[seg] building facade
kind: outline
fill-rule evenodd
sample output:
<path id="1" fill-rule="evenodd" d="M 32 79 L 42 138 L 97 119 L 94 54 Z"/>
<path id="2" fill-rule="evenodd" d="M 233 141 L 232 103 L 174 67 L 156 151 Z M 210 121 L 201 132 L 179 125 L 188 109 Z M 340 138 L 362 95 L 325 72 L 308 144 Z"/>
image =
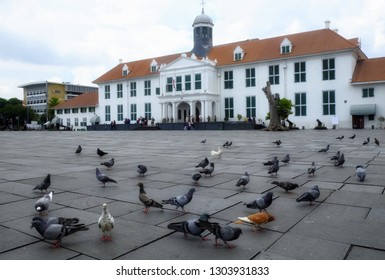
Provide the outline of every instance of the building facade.
<path id="1" fill-rule="evenodd" d="M 46 81 L 36 82 L 21 85 L 18 87 L 23 89 L 23 104 L 31 108 L 40 115 L 42 114 L 46 114 L 47 112 L 49 100 L 53 97 L 58 98 L 59 102 L 73 98 L 82 94 L 86 92 L 98 92 L 98 87 L 79 85 L 68 83 L 62 83 Z"/>
<path id="2" fill-rule="evenodd" d="M 215 121 L 237 120 L 238 115 L 264 121 L 268 111 L 268 103 L 262 89 L 269 80 L 273 93 L 278 93 L 280 97 L 290 99 L 294 105 L 293 114 L 288 117 L 297 127 L 314 128 L 318 119 L 329 127 L 333 125 L 343 128 L 361 128 L 377 126 L 377 116 L 385 116 L 385 58 L 370 59 L 362 52 L 359 38 L 347 39 L 330 29 L 327 22 L 323 29 L 264 39 L 254 39 L 213 46 L 213 21 L 203 11 L 194 21 L 194 44 L 193 51 L 129 62 L 121 62 L 93 82 L 99 86 L 99 105 L 97 112 L 101 119 L 101 124 L 115 121 L 122 124 L 126 118 L 133 120 L 142 117 L 149 119 L 154 118 L 156 122 L 183 122 L 192 117 L 195 121 Z"/>

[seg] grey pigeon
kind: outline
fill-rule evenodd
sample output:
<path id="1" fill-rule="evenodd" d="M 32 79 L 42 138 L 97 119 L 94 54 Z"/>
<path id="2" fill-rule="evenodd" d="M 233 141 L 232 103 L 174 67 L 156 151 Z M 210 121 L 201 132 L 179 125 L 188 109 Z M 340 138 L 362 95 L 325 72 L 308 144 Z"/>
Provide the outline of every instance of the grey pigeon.
<path id="1" fill-rule="evenodd" d="M 306 202 L 308 201 L 310 205 L 311 205 L 313 201 L 314 201 L 320 196 L 320 192 L 318 186 L 319 185 L 316 185 L 313 187 L 308 191 L 304 193 L 295 200 L 298 202 Z"/>
<path id="2" fill-rule="evenodd" d="M 203 140 L 199 143 L 204 144 L 206 143 L 206 139 Z"/>
<path id="3" fill-rule="evenodd" d="M 53 198 L 53 191 L 49 192 L 51 193 L 46 194 L 42 197 L 37 200 L 34 205 L 35 210 L 40 213 L 48 213 L 48 209 Z"/>
<path id="4" fill-rule="evenodd" d="M 97 154 L 101 157 L 102 157 L 105 155 L 109 153 L 103 151 L 98 148 L 97 149 Z"/>
<path id="5" fill-rule="evenodd" d="M 277 146 L 281 145 L 282 141 L 281 143 L 281 140 L 277 140 L 273 142 L 271 143 L 273 143 L 277 145 Z"/>
<path id="6" fill-rule="evenodd" d="M 227 147 L 229 144 L 229 142 L 227 140 L 223 145 L 223 147 Z"/>
<path id="7" fill-rule="evenodd" d="M 162 200 L 162 204 L 170 204 L 176 206 L 176 209 L 180 208 L 178 207 L 182 208 L 183 212 L 187 212 L 184 210 L 184 206 L 185 206 L 189 203 L 190 203 L 193 197 L 193 193 L 195 192 L 195 188 L 191 188 L 186 194 L 177 196 L 171 198 L 166 200 Z"/>
<path id="8" fill-rule="evenodd" d="M 43 181 L 38 184 L 35 188 L 32 189 L 35 190 L 40 190 L 42 193 L 43 189 L 46 193 L 48 188 L 51 184 L 51 175 L 49 174 L 47 174 Z"/>
<path id="9" fill-rule="evenodd" d="M 341 153 L 340 157 L 338 159 L 335 163 L 334 166 L 337 166 L 342 167 L 345 161 L 344 153 Z"/>
<path id="10" fill-rule="evenodd" d="M 354 139 L 356 136 L 356 134 L 353 134 L 353 135 L 348 138 L 350 139 Z"/>
<path id="11" fill-rule="evenodd" d="M 322 152 L 325 153 L 329 150 L 330 146 L 330 144 L 329 144 L 324 148 L 319 150 L 318 152 Z"/>
<path id="12" fill-rule="evenodd" d="M 210 218 L 209 214 L 205 213 L 204 213 L 198 218 L 191 219 L 184 221 L 171 223 L 167 225 L 167 228 L 174 230 L 178 232 L 182 232 L 187 239 L 187 235 L 198 236 L 203 240 L 207 240 L 207 238 L 202 236 L 202 233 L 206 230 L 205 228 L 201 226 L 200 222 L 202 223 L 207 222 Z"/>
<path id="13" fill-rule="evenodd" d="M 53 240 L 55 241 L 54 246 L 57 248 L 61 246 L 62 239 L 66 236 L 68 236 L 74 234 L 75 232 L 87 230 L 89 229 L 87 226 L 83 225 L 72 225 L 56 224 L 52 224 L 44 223 L 43 221 L 34 219 L 32 223 L 31 227 L 34 227 L 42 237 L 46 240 Z"/>
<path id="14" fill-rule="evenodd" d="M 283 189 L 287 192 L 291 190 L 295 190 L 294 189 L 299 187 L 299 185 L 295 183 L 292 183 L 287 181 L 277 182 L 279 181 L 274 181 L 270 183 L 273 184 Z"/>
<path id="15" fill-rule="evenodd" d="M 376 138 L 374 138 L 375 142 L 375 143 L 378 147 L 380 144 L 378 139 Z"/>
<path id="16" fill-rule="evenodd" d="M 264 162 L 263 163 L 264 166 L 271 166 L 275 164 L 273 163 L 279 162 L 277 156 L 273 156 L 275 157 L 271 160 Z"/>
<path id="17" fill-rule="evenodd" d="M 231 143 L 230 141 L 226 147 L 228 148 L 231 148 L 232 144 L 232 140 Z"/>
<path id="18" fill-rule="evenodd" d="M 236 184 L 237 187 L 243 186 L 244 189 L 245 187 L 249 182 L 250 180 L 250 176 L 247 171 L 246 173 L 245 171 L 244 175 L 241 176 L 238 180 Z"/>
<path id="19" fill-rule="evenodd" d="M 339 158 L 341 154 L 340 151 L 337 151 L 337 153 L 329 159 L 332 160 L 336 162 Z"/>
<path id="20" fill-rule="evenodd" d="M 205 157 L 199 164 L 194 167 L 197 168 L 204 168 L 209 165 L 209 161 L 207 157 Z"/>
<path id="21" fill-rule="evenodd" d="M 357 165 L 356 168 L 356 175 L 357 179 L 361 182 L 363 182 L 366 176 L 367 172 L 365 167 L 361 165 Z"/>
<path id="22" fill-rule="evenodd" d="M 197 184 L 200 179 L 202 176 L 200 173 L 196 173 L 192 175 L 192 180 Z"/>
<path id="23" fill-rule="evenodd" d="M 73 218 L 55 217 L 45 217 L 35 216 L 37 217 L 33 217 L 32 221 L 37 220 L 38 220 L 46 224 L 59 224 L 69 226 L 67 225 L 76 226 L 81 226 L 85 224 L 79 224 L 79 219 L 77 218 Z"/>
<path id="24" fill-rule="evenodd" d="M 138 168 L 137 171 L 139 174 L 139 175 L 143 177 L 147 171 L 147 167 L 144 165 L 140 164 L 136 167 Z"/>
<path id="25" fill-rule="evenodd" d="M 370 140 L 370 137 L 366 137 L 368 138 L 363 142 L 363 145 L 365 145 L 369 144 Z"/>
<path id="26" fill-rule="evenodd" d="M 201 170 L 199 170 L 199 173 L 207 175 L 210 175 L 211 176 L 214 170 L 215 166 L 213 162 L 212 162 L 208 165 L 210 166 Z"/>
<path id="27" fill-rule="evenodd" d="M 76 150 L 75 149 L 75 154 L 80 154 L 82 150 L 81 144 L 80 146 L 79 144 Z"/>
<path id="28" fill-rule="evenodd" d="M 234 245 L 229 243 L 229 241 L 233 241 L 238 239 L 242 233 L 241 229 L 237 227 L 232 227 L 228 225 L 223 225 L 216 223 L 206 223 L 202 225 L 215 236 L 215 241 L 214 246 L 222 246 L 222 244 L 218 243 L 219 239 L 223 241 L 225 245 L 229 248 L 233 248 L 236 246 Z"/>
<path id="29" fill-rule="evenodd" d="M 288 154 L 280 161 L 286 164 L 285 165 L 289 163 L 290 161 L 290 155 Z"/>
<path id="30" fill-rule="evenodd" d="M 262 196 L 251 202 L 245 204 L 247 208 L 255 209 L 259 209 L 260 213 L 263 209 L 264 210 L 266 211 L 266 207 L 267 208 L 271 205 L 273 198 L 273 193 L 271 192 L 267 192 L 266 194 Z"/>
<path id="31" fill-rule="evenodd" d="M 96 176 L 97 180 L 98 180 L 103 183 L 104 188 L 106 186 L 104 185 L 108 182 L 118 183 L 116 182 L 118 181 L 116 181 L 100 171 L 99 168 L 96 168 Z"/>
<path id="32" fill-rule="evenodd" d="M 310 177 L 310 175 L 314 176 L 315 175 L 316 167 L 315 162 L 313 161 L 310 167 L 309 167 L 307 172 Z"/>
<path id="33" fill-rule="evenodd" d="M 104 165 L 105 166 L 109 169 L 110 168 L 114 165 L 114 158 L 112 158 L 108 161 L 107 161 L 100 163 L 100 165 Z"/>
<path id="34" fill-rule="evenodd" d="M 268 173 L 269 174 L 273 174 L 274 172 L 276 176 L 279 170 L 279 163 L 278 161 L 276 162 L 269 168 Z"/>
<path id="35" fill-rule="evenodd" d="M 335 138 L 341 141 L 343 138 L 344 140 L 344 135 L 343 135 L 339 137 L 337 137 Z"/>
<path id="36" fill-rule="evenodd" d="M 110 241 L 112 240 L 111 236 L 111 232 L 113 229 L 115 224 L 113 216 L 110 213 L 108 209 L 108 207 L 106 203 L 103 203 L 102 207 L 102 211 L 101 215 L 98 220 L 98 224 L 97 222 L 99 228 L 102 232 L 102 235 L 101 240 L 106 241 Z"/>
<path id="37" fill-rule="evenodd" d="M 140 202 L 142 202 L 145 207 L 144 212 L 145 213 L 147 214 L 151 206 L 152 207 L 159 208 L 163 208 L 163 205 L 150 198 L 147 194 L 144 189 L 144 186 L 142 182 L 139 182 L 138 185 L 140 189 L 139 190 L 139 198 Z"/>

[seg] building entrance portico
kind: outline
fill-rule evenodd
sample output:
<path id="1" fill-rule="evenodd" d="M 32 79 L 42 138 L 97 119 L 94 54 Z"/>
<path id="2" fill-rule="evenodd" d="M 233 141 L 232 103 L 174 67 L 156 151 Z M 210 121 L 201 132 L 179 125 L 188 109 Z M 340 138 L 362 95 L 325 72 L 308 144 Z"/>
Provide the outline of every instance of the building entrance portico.
<path id="1" fill-rule="evenodd" d="M 185 97 L 186 96 L 163 96 L 159 97 L 161 106 L 161 119 L 165 122 L 184 122 L 189 119 L 194 118 L 194 122 L 204 121 L 202 122 L 208 121 L 208 117 L 213 120 L 218 117 L 217 106 L 219 98 L 215 95 L 209 94 L 204 95 L 197 95 Z"/>

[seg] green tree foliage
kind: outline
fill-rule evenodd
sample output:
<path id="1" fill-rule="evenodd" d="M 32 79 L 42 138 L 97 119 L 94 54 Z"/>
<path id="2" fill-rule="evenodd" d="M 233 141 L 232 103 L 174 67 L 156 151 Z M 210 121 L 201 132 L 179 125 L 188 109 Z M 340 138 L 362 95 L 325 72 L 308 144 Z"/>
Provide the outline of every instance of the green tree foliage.
<path id="1" fill-rule="evenodd" d="M 279 100 L 278 107 L 278 114 L 280 121 L 285 120 L 287 119 L 289 115 L 293 113 L 293 111 L 291 110 L 294 105 L 293 105 L 291 100 L 286 98 L 283 98 Z M 265 119 L 268 120 L 270 119 L 270 112 L 268 112 Z"/>
<path id="2" fill-rule="evenodd" d="M 22 104 L 22 100 L 16 98 L 12 98 L 8 100 L 4 99 L 5 98 L 0 98 L 0 125 L 5 126 L 11 120 L 14 125 L 18 125 L 23 126 L 25 121 L 38 120 L 38 115 L 30 108 L 26 107 Z"/>
<path id="3" fill-rule="evenodd" d="M 54 109 L 51 109 L 56 106 L 60 103 L 60 102 L 59 98 L 55 97 L 52 97 L 48 102 L 48 120 L 52 120 L 54 117 Z"/>

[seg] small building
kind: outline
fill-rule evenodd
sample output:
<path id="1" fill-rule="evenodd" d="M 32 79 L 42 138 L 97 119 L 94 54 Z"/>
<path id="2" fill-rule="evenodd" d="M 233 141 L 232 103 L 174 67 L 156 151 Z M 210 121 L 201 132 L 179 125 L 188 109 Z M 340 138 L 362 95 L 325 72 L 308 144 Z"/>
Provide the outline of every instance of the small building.
<path id="1" fill-rule="evenodd" d="M 78 131 L 83 130 L 87 130 L 87 126 L 97 123 L 99 120 L 97 115 L 98 101 L 98 92 L 93 92 L 91 93 L 84 93 L 80 95 L 70 99 L 62 102 L 57 106 L 53 107 L 55 114 L 55 120 L 59 119 L 60 125 L 70 129 Z"/>

